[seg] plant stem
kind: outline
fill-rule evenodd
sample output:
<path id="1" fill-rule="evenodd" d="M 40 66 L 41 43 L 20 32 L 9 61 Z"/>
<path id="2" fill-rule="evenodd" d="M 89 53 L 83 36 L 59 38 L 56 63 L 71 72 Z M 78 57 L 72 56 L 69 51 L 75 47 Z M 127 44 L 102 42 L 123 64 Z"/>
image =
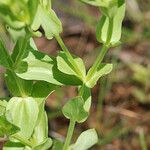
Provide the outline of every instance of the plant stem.
<path id="1" fill-rule="evenodd" d="M 70 144 L 72 137 L 75 126 L 75 121 L 74 120 L 70 120 L 69 127 L 67 134 L 66 140 L 64 145 L 63 150 L 68 150 L 68 148 Z"/>
<path id="2" fill-rule="evenodd" d="M 18 140 L 23 144 L 26 146 L 32 147 L 33 146 L 31 142 L 27 140 L 16 134 L 12 136 L 14 138 Z"/>
<path id="3" fill-rule="evenodd" d="M 92 67 L 89 71 L 87 76 L 86 81 L 90 80 L 93 75 L 96 71 L 99 65 L 102 61 L 109 47 L 108 46 L 104 44 L 101 51 L 96 60 Z"/>
<path id="4" fill-rule="evenodd" d="M 82 80 L 84 79 L 83 75 L 76 63 L 69 51 L 65 45 L 63 41 L 59 35 L 55 36 L 56 39 L 62 49 L 63 50 L 70 61 L 70 62 L 72 65 L 74 71 L 79 75 Z"/>
<path id="5" fill-rule="evenodd" d="M 142 128 L 139 132 L 139 137 L 142 150 L 148 150 L 147 147 L 145 140 L 145 138 Z"/>
<path id="6" fill-rule="evenodd" d="M 109 21 L 109 25 L 107 35 L 107 39 L 105 45 L 104 43 L 100 53 L 97 58 L 91 69 L 89 71 L 87 75 L 86 81 L 89 81 L 93 75 L 94 74 L 101 63 L 103 61 L 104 57 L 110 46 L 111 39 L 113 30 L 113 18 L 110 18 Z"/>

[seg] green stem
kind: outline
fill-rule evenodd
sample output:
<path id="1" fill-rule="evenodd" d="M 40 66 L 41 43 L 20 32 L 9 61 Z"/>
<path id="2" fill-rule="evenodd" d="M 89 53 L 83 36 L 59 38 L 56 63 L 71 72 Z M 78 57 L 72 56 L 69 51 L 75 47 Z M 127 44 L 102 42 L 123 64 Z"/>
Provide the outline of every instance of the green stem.
<path id="1" fill-rule="evenodd" d="M 54 37 L 56 38 L 56 39 L 62 49 L 63 50 L 70 61 L 70 62 L 72 65 L 73 69 L 80 77 L 82 80 L 84 78 L 83 75 L 80 70 L 73 58 L 69 51 L 65 45 L 63 41 L 59 35 L 58 35 Z"/>
<path id="2" fill-rule="evenodd" d="M 64 145 L 63 150 L 68 150 L 68 148 L 70 144 L 72 137 L 75 126 L 75 121 L 74 120 L 70 120 L 69 128 L 67 134 L 66 140 Z"/>
<path id="3" fill-rule="evenodd" d="M 87 75 L 86 81 L 89 81 L 93 75 L 96 71 L 99 66 L 103 60 L 105 55 L 108 50 L 110 46 L 111 36 L 112 38 L 113 26 L 113 18 L 110 18 L 109 21 L 109 26 L 107 35 L 107 39 L 105 45 L 104 43 L 100 53 L 97 58 L 91 69 L 89 71 Z"/>
<path id="4" fill-rule="evenodd" d="M 142 150 L 148 150 L 147 147 L 145 140 L 145 137 L 142 129 L 139 133 L 139 137 Z"/>
<path id="5" fill-rule="evenodd" d="M 28 146 L 32 148 L 33 146 L 31 142 L 27 140 L 16 134 L 17 135 L 13 135 L 12 137 L 18 140 L 23 144 L 26 146 Z"/>
<path id="6" fill-rule="evenodd" d="M 86 81 L 90 80 L 93 75 L 96 71 L 98 67 L 102 61 L 109 47 L 108 46 L 104 44 L 101 51 L 96 60 L 92 67 L 88 73 L 86 80 L 88 80 Z"/>

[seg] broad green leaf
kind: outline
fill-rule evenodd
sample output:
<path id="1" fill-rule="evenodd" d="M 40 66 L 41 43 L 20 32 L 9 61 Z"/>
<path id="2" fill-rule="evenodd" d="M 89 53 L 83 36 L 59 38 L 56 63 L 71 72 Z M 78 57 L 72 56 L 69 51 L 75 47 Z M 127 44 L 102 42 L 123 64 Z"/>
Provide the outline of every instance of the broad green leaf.
<path id="1" fill-rule="evenodd" d="M 51 138 L 47 138 L 44 142 L 37 146 L 32 148 L 32 150 L 45 150 L 49 149 L 52 145 L 52 143 L 53 143 Z"/>
<path id="2" fill-rule="evenodd" d="M 18 142 L 13 142 L 9 141 L 4 145 L 3 150 L 24 150 L 24 145 Z"/>
<path id="3" fill-rule="evenodd" d="M 13 63 L 10 57 L 8 50 L 7 51 L 3 44 L 1 40 L 0 41 L 0 65 L 9 69 L 12 69 L 12 65 Z"/>
<path id="4" fill-rule="evenodd" d="M 14 97 L 12 98 L 11 98 L 7 105 L 6 112 L 7 110 L 9 116 L 9 121 L 11 122 L 20 128 L 20 132 L 18 132 L 18 135 L 24 137 L 25 139 L 29 139 L 30 138 L 32 134 L 37 121 L 38 117 L 39 110 L 37 102 L 32 98 L 30 97 L 23 98 L 19 97 Z"/>
<path id="5" fill-rule="evenodd" d="M 64 52 L 60 52 L 58 56 L 57 57 L 57 63 L 58 69 L 62 72 L 66 74 L 77 76 L 79 79 L 80 77 L 78 74 L 78 73 L 75 72 L 74 67 L 71 63 L 67 56 L 66 56 Z M 74 60 L 78 67 L 79 67 L 80 71 L 81 72 L 83 77 L 85 77 L 86 73 L 85 65 L 84 64 L 81 58 L 77 57 L 74 57 Z M 84 80 L 83 78 L 82 80 Z"/>
<path id="6" fill-rule="evenodd" d="M 81 134 L 78 138 L 75 144 L 71 145 L 70 148 L 72 150 L 87 150 L 97 143 L 98 141 L 98 137 L 96 132 L 95 129 L 90 129 L 88 130 L 87 130 L 81 133 Z"/>
<path id="7" fill-rule="evenodd" d="M 63 113 L 65 117 L 71 120 L 76 121 L 79 123 L 83 122 L 87 119 L 88 115 L 88 112 L 85 111 L 84 106 L 84 99 L 83 101 L 82 97 L 76 97 L 76 98 L 69 100 L 64 106 L 62 110 Z"/>
<path id="8" fill-rule="evenodd" d="M 81 1 L 86 3 L 92 5 L 100 7 L 107 7 L 111 4 L 109 3 L 112 3 L 117 0 L 81 0 Z"/>
<path id="9" fill-rule="evenodd" d="M 24 68 L 25 69 L 21 69 L 22 71 L 21 73 L 20 70 L 17 72 L 17 76 L 24 79 L 29 80 L 45 81 L 56 85 L 80 85 L 82 84 L 81 80 L 80 80 L 76 77 L 72 75 L 65 74 L 58 70 L 57 68 L 57 64 L 55 58 L 49 56 L 45 54 L 35 50 L 31 49 L 30 50 L 29 52 L 23 60 L 24 63 L 22 63 L 20 64 L 20 68 Z"/>
<path id="10" fill-rule="evenodd" d="M 97 69 L 97 70 L 92 77 L 88 80 L 87 79 L 86 85 L 87 87 L 92 88 L 95 86 L 100 77 L 101 77 L 108 74 L 112 71 L 113 67 L 113 65 L 111 64 L 100 64 L 98 68 Z M 89 70 L 89 74 L 90 72 L 92 70 Z"/>
<path id="11" fill-rule="evenodd" d="M 21 64 L 25 71 L 24 72 L 20 72 L 20 69 L 18 73 L 17 72 L 17 76 L 19 76 L 21 78 L 28 80 L 34 80 L 45 81 L 53 84 L 60 85 L 62 84 L 58 82 L 58 81 L 54 79 L 52 70 L 53 66 L 53 59 L 47 55 L 40 52 L 34 50 L 30 50 L 26 58 L 23 59 L 23 62 L 26 62 Z"/>
<path id="12" fill-rule="evenodd" d="M 5 74 L 5 80 L 7 87 L 12 95 L 15 96 L 29 96 L 31 95 L 32 85 L 33 84 L 32 81 L 30 81 L 24 80 L 16 76 L 16 74 L 8 70 L 7 70 Z"/>
<path id="13" fill-rule="evenodd" d="M 9 122 L 3 114 L 1 117 L 0 115 L 0 137 L 2 137 L 6 135 L 8 136 L 16 133 L 19 131 L 19 128 L 15 125 Z"/>
<path id="14" fill-rule="evenodd" d="M 36 15 L 34 19 L 34 21 L 32 25 L 32 29 L 35 31 L 37 31 L 41 25 L 41 27 L 42 27 L 45 33 L 45 36 L 48 38 L 46 39 L 51 39 L 56 35 L 57 35 L 62 32 L 62 26 L 60 21 L 53 10 L 50 8 L 51 9 L 46 9 L 44 5 L 43 7 L 43 4 L 39 4 L 38 7 L 38 9 Z"/>
<path id="15" fill-rule="evenodd" d="M 125 2 L 126 1 L 122 0 L 117 3 L 120 3 L 116 6 L 114 7 L 117 7 L 113 9 L 116 9 L 111 11 L 112 12 L 108 12 L 110 14 L 107 14 L 107 12 L 108 11 L 103 9 L 104 12 L 106 12 L 101 18 L 97 26 L 96 33 L 97 40 L 102 43 L 106 43 L 108 38 L 108 36 L 110 36 L 111 37 L 109 42 L 112 46 L 117 44 L 120 41 L 121 35 L 122 22 L 125 14 Z M 109 35 L 108 34 L 109 28 L 112 28 L 112 33 L 113 34 L 109 33 L 110 34 L 112 35 Z"/>

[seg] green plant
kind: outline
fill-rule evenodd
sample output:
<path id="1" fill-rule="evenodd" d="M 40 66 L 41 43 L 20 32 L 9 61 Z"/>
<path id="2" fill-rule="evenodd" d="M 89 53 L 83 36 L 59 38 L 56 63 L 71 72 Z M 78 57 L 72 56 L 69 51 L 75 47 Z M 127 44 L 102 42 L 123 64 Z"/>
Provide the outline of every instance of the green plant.
<path id="1" fill-rule="evenodd" d="M 102 63 L 104 56 L 109 48 L 118 44 L 121 36 L 121 28 L 125 10 L 125 0 L 111 0 L 107 1 L 99 0 L 82 0 L 83 2 L 94 5 L 100 8 L 102 16 L 97 26 L 96 36 L 98 41 L 103 44 L 103 46 L 98 57 L 92 67 L 91 67 L 87 73 L 82 59 L 74 55 L 71 55 L 60 36 L 62 30 L 62 26 L 60 21 L 51 7 L 51 1 L 47 0 L 6 0 L 0 2 L 0 17 L 5 25 L 15 45 L 11 55 L 2 42 L 0 42 L 0 65 L 6 69 L 5 76 L 5 80 L 7 87 L 12 95 L 12 97 L 8 100 L 4 98 L 4 99 L 0 101 L 0 137 L 7 137 L 7 141 L 2 149 L 6 150 L 10 149 L 29 150 L 31 149 L 36 150 L 45 150 L 51 148 L 55 150 L 61 149 L 66 150 L 85 150 L 97 143 L 98 139 L 95 129 L 90 129 L 81 133 L 74 145 L 71 141 L 74 129 L 76 123 L 83 123 L 88 117 L 91 104 L 91 90 L 96 84 L 99 78 L 110 73 L 113 67 L 112 64 L 106 64 Z M 65 117 L 70 120 L 67 136 L 64 144 L 58 141 L 53 142 L 51 138 L 48 137 L 47 115 L 44 109 L 46 98 L 55 90 L 57 86 L 76 86 L 78 89 L 78 96 L 68 101 L 62 109 L 62 111 Z M 36 46 L 32 38 L 42 36 L 38 29 L 41 27 L 43 28 L 46 38 L 49 39 L 55 38 L 62 49 L 59 53 L 57 57 L 49 56 L 39 51 Z"/>

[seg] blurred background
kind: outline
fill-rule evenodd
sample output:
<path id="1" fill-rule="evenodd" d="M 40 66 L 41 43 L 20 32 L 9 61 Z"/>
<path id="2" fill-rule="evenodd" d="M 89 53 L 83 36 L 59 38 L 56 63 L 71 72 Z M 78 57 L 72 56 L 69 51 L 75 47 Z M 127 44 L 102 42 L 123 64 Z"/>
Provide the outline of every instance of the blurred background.
<path id="1" fill-rule="evenodd" d="M 112 62 L 114 65 L 114 69 L 108 76 L 101 78 L 98 84 L 92 89 L 92 102 L 93 100 L 90 116 L 86 122 L 82 124 L 77 124 L 74 134 L 74 141 L 82 131 L 91 128 L 96 128 L 99 135 L 99 141 L 97 145 L 90 150 L 146 150 L 150 149 L 150 0 L 127 0 L 127 5 L 126 16 L 123 25 L 121 45 L 117 47 L 110 49 L 105 58 L 104 62 Z M 84 61 L 87 69 L 92 65 L 98 54 L 102 46 L 96 41 L 95 32 L 96 25 L 101 14 L 99 12 L 97 8 L 86 5 L 77 0 L 53 0 L 53 7 L 63 24 L 64 30 L 62 36 L 67 46 L 73 54 L 80 56 Z M 46 108 L 49 120 L 49 136 L 63 140 L 67 131 L 68 125 L 68 121 L 62 116 L 61 109 L 65 102 L 69 99 L 77 95 L 77 89 L 74 87 L 67 87 L 63 88 L 59 88 L 48 98 Z M 41 38 L 35 39 L 35 41 L 39 49 L 48 54 L 55 56 L 60 49 L 54 39 L 50 41 L 42 37 Z M 6 97 L 10 96 L 3 80 L 3 71 L 0 67 L 1 82 L 0 80 L 0 97 Z M 2 27 L 0 27 L 0 36 L 2 36 L 9 49 L 12 45 L 7 35 Z"/>

